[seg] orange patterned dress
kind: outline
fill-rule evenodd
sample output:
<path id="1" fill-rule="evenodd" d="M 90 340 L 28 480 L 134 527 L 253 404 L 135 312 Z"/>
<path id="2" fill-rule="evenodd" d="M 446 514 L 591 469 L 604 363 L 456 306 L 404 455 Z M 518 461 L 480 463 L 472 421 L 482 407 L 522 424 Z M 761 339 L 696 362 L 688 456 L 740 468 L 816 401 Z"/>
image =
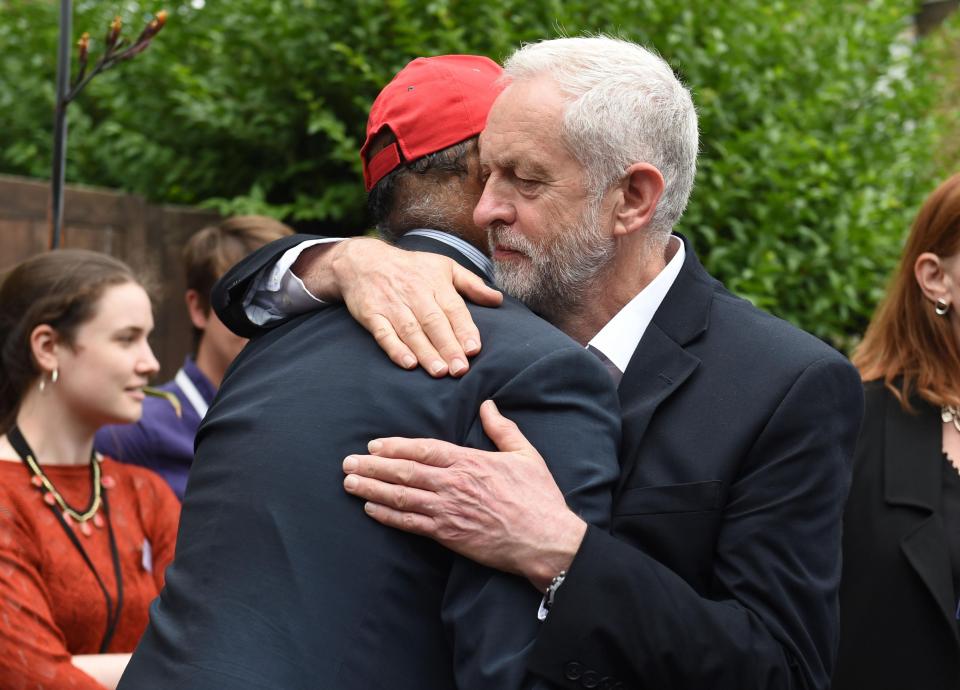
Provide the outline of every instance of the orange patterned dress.
<path id="1" fill-rule="evenodd" d="M 97 654 L 107 626 L 107 607 L 103 592 L 91 570 L 36 487 L 31 484 L 29 471 L 20 461 L 0 461 L 0 688 L 7 690 L 29 690 L 102 689 L 101 685 L 71 664 L 72 654 Z M 147 625 L 149 605 L 163 586 L 163 572 L 173 557 L 180 504 L 164 480 L 149 470 L 104 458 L 101 467 L 110 489 L 105 489 L 121 567 L 123 590 L 122 608 L 108 653 L 132 652 Z M 43 465 L 44 472 L 71 507 L 87 506 L 91 492 L 90 466 Z M 114 602 L 117 598 L 117 587 L 107 528 L 94 528 L 88 537 L 72 526 Z"/>

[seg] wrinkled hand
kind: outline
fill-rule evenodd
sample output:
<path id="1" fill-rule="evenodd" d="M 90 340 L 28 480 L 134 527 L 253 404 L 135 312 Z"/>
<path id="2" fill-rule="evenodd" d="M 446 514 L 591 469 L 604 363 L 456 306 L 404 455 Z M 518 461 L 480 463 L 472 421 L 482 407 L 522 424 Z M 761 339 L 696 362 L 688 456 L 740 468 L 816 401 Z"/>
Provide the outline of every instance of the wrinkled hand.
<path id="1" fill-rule="evenodd" d="M 462 375 L 469 369 L 468 357 L 478 353 L 481 346 L 480 335 L 460 294 L 477 304 L 494 307 L 502 303 L 502 294 L 488 286 L 475 274 L 445 257 L 428 253 L 405 251 L 371 238 L 356 238 L 339 243 L 329 251 L 329 270 L 323 289 L 330 291 L 329 279 L 331 275 L 347 307 L 356 320 L 369 331 L 394 363 L 409 370 L 419 364 L 433 376 Z M 310 291 L 314 288 L 309 272 L 303 280 Z"/>
<path id="2" fill-rule="evenodd" d="M 382 524 L 429 537 L 456 552 L 489 567 L 524 575 L 542 592 L 558 572 L 568 569 L 586 532 L 586 524 L 570 510 L 541 456 L 529 443 L 514 423 L 500 415 L 493 401 L 486 401 L 479 410 L 484 430 L 501 452 L 480 451 L 430 439 L 385 438 L 370 442 L 370 455 L 351 455 L 344 460 L 345 490 L 366 500 L 365 511 Z"/>

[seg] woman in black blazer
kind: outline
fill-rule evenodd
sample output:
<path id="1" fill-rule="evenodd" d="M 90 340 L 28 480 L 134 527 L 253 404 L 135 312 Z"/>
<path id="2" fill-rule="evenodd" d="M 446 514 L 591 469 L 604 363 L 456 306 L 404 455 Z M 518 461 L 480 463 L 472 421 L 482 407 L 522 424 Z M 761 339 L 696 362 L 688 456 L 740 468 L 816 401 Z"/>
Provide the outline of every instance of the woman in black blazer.
<path id="1" fill-rule="evenodd" d="M 834 677 L 833 690 L 960 690 L 960 408 L 960 177 L 959 173 L 946 181 L 927 199 L 914 225 L 887 297 L 875 315 L 853 359 L 866 383 L 865 417 L 855 458 L 852 488 L 844 519 L 844 570 L 840 593 L 841 623 L 839 655 Z"/>

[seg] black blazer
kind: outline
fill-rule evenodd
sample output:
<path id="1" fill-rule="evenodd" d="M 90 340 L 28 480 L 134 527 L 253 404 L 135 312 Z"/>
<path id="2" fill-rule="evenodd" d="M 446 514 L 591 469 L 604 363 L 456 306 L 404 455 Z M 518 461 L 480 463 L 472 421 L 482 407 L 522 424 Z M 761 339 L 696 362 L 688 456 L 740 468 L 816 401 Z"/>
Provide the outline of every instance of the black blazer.
<path id="1" fill-rule="evenodd" d="M 483 568 L 427 540 L 381 526 L 364 514 L 361 501 L 343 492 L 342 458 L 353 452 L 363 452 L 369 439 L 384 435 L 438 438 L 464 445 L 492 449 L 477 417 L 480 403 L 492 397 L 543 453 L 569 503 L 588 520 L 607 528 L 613 486 L 618 475 L 619 412 L 614 387 L 599 360 L 515 301 L 508 299 L 500 309 L 470 308 L 484 339 L 484 348 L 464 378 L 433 379 L 421 371 L 407 372 L 393 365 L 343 307 L 333 307 L 294 319 L 252 340 L 235 361 L 197 434 L 195 458 L 185 497 L 176 556 L 166 575 L 166 585 L 151 611 L 150 624 L 123 677 L 122 688 L 414 689 L 508 689 L 529 685 L 525 661 L 536 632 L 540 594 L 523 579 Z M 409 246 L 429 247 L 470 265 L 452 248 L 420 237 Z"/>
<path id="2" fill-rule="evenodd" d="M 862 414 L 862 390 L 858 375 L 846 359 L 824 343 L 732 295 L 702 268 L 686 239 L 686 258 L 680 273 L 639 344 L 618 388 L 623 414 L 622 472 L 614 498 L 612 532 L 591 527 L 533 649 L 529 668 L 563 688 L 735 689 L 828 688 L 838 641 L 837 593 L 840 579 L 840 525 L 850 478 L 850 462 Z M 233 329 L 258 330 L 247 322 L 241 304 L 250 270 L 227 275 L 214 302 L 223 320 Z M 295 237 L 264 249 L 249 261 L 260 268 L 272 262 L 284 248 L 304 239 Z"/>
<path id="3" fill-rule="evenodd" d="M 951 566 L 942 516 L 941 490 L 943 462 L 940 411 L 917 397 L 910 402 L 916 413 L 906 413 L 891 392 L 879 380 L 866 385 L 866 415 L 856 453 L 852 488 L 844 519 L 844 571 L 841 589 L 841 647 L 833 687 L 837 690 L 956 690 L 960 687 L 960 638 L 957 633 Z"/>
<path id="4" fill-rule="evenodd" d="M 535 645 L 530 667 L 564 688 L 603 687 L 732 690 L 828 687 L 837 645 L 837 594 L 840 578 L 841 513 L 849 484 L 851 458 L 862 413 L 862 390 L 855 370 L 844 357 L 820 341 L 732 295 L 705 272 L 687 241 L 684 266 L 633 355 L 619 388 L 623 417 L 622 474 L 614 500 L 612 535 L 591 527 Z"/>

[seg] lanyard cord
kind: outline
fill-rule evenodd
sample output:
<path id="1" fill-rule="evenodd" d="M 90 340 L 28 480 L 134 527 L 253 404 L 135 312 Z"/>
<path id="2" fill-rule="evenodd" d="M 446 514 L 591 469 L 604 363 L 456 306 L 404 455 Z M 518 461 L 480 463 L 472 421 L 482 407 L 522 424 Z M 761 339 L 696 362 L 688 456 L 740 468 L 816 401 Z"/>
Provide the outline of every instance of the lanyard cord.
<path id="1" fill-rule="evenodd" d="M 95 578 L 105 598 L 107 610 L 107 623 L 105 633 L 99 650 L 101 654 L 106 652 L 115 632 L 123 606 L 123 584 L 118 549 L 110 515 L 106 493 L 102 494 L 102 503 L 108 530 L 111 555 L 117 589 L 116 607 L 103 580 L 73 529 L 67 523 L 63 515 L 55 505 L 50 507 L 63 529 L 82 557 Z M 35 457 L 16 424 L 7 434 L 10 444 L 18 454 L 27 470 L 33 474 L 26 456 Z M 90 462 L 97 462 L 93 455 Z"/>

